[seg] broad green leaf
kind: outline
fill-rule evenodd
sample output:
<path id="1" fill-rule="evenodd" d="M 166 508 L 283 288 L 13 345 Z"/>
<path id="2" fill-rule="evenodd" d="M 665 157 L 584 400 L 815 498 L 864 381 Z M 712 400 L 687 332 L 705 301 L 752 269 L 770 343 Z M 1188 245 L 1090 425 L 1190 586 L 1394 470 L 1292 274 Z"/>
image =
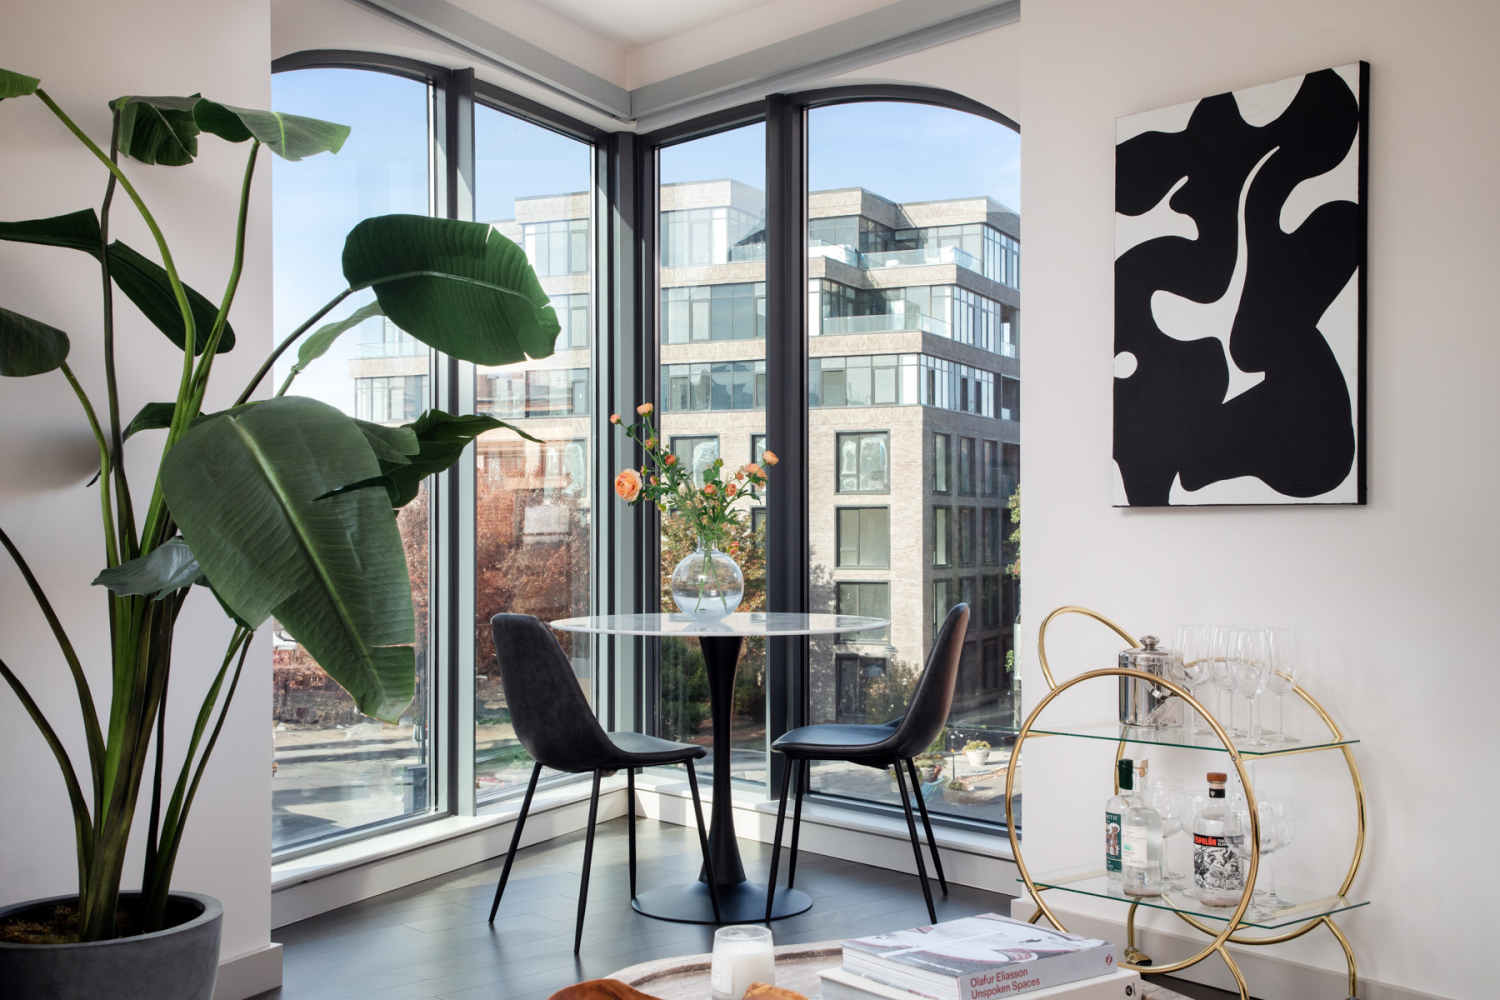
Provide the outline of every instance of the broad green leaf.
<path id="1" fill-rule="evenodd" d="M 503 365 L 552 355 L 560 327 L 552 307 L 522 249 L 488 225 L 413 215 L 389 215 L 363 220 L 348 235 L 343 255 L 344 276 L 354 288 L 372 287 L 384 311 L 394 323 L 424 343 L 459 359 L 485 365 Z"/>
<path id="2" fill-rule="evenodd" d="M 313 361 L 325 354 L 342 334 L 368 319 L 383 314 L 378 300 L 362 307 L 343 319 L 324 325 L 305 337 L 300 343 L 297 362 L 291 368 L 282 390 Z"/>
<path id="3" fill-rule="evenodd" d="M 153 324 L 181 349 L 185 339 L 182 318 L 165 269 L 116 239 L 109 245 L 111 278 L 120 289 Z M 96 213 L 89 209 L 57 217 L 0 224 L 0 239 L 42 245 L 59 246 L 79 250 L 99 259 L 101 233 Z M 196 324 L 195 354 L 200 354 L 218 311 L 216 306 L 190 286 L 184 286 Z M 233 327 L 226 323 L 217 353 L 226 353 L 233 348 L 235 341 Z"/>
<path id="4" fill-rule="evenodd" d="M 514 426 L 489 416 L 471 415 L 452 415 L 440 410 L 429 410 L 407 427 L 414 433 L 419 449 L 415 457 L 404 463 L 381 462 L 381 475 L 368 478 L 333 491 L 328 496 L 375 487 L 385 488 L 394 508 L 403 507 L 417 496 L 426 477 L 446 470 L 456 462 L 469 442 L 486 431 L 505 428 L 528 440 L 541 443 L 538 439 Z"/>
<path id="5" fill-rule="evenodd" d="M 127 426 L 123 432 L 122 439 L 127 439 L 142 430 L 169 428 L 175 409 L 175 403 L 161 402 L 146 403 Z"/>
<path id="6" fill-rule="evenodd" d="M 394 722 L 414 696 L 414 620 L 410 581 L 395 517 L 385 497 L 374 491 L 359 491 L 313 502 L 338 486 L 378 474 L 379 466 L 355 421 L 329 405 L 304 397 L 282 397 L 205 416 L 194 423 L 164 457 L 160 474 L 168 506 L 216 592 L 241 620 L 257 625 L 273 614 L 331 676 L 352 695 L 361 713 Z"/>
<path id="7" fill-rule="evenodd" d="M 204 99 L 198 102 L 192 111 L 198 126 L 203 130 L 232 142 L 241 142 L 254 137 L 284 159 L 295 161 L 327 151 L 337 153 L 352 130 L 347 126 L 300 116 L 230 106 Z"/>
<path id="8" fill-rule="evenodd" d="M 69 353 L 69 340 L 67 334 L 44 323 L 0 307 L 0 376 L 24 377 L 52 371 L 61 366 Z"/>
<path id="9" fill-rule="evenodd" d="M 197 135 L 200 130 L 194 118 L 192 108 L 201 98 L 195 95 L 191 97 L 157 97 L 125 96 L 110 102 L 110 109 L 120 113 L 119 149 L 122 153 L 147 164 L 179 166 L 191 163 L 197 154 Z"/>
<path id="10" fill-rule="evenodd" d="M 148 553 L 114 567 L 103 570 L 92 582 L 121 595 L 145 595 L 158 598 L 202 580 L 202 570 L 187 543 L 182 538 L 172 538 Z"/>
<path id="11" fill-rule="evenodd" d="M 388 426 L 378 423 L 356 419 L 355 423 L 364 435 L 377 460 L 383 467 L 387 464 L 400 465 L 408 464 L 411 460 L 409 456 L 417 455 L 419 448 L 417 437 L 409 426 Z"/>
<path id="12" fill-rule="evenodd" d="M 19 97 L 33 94 L 39 86 L 39 79 L 0 68 L 0 99 Z"/>

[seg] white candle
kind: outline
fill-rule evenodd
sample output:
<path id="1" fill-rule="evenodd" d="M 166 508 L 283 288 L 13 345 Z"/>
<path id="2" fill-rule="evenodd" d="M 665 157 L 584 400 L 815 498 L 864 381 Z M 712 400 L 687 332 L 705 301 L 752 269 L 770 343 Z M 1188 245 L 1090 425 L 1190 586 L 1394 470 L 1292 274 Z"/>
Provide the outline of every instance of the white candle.
<path id="1" fill-rule="evenodd" d="M 757 982 L 775 985 L 776 979 L 772 934 L 769 928 L 751 925 L 722 927 L 715 932 L 711 972 L 711 988 L 713 1000 L 742 1000 L 747 986 Z"/>

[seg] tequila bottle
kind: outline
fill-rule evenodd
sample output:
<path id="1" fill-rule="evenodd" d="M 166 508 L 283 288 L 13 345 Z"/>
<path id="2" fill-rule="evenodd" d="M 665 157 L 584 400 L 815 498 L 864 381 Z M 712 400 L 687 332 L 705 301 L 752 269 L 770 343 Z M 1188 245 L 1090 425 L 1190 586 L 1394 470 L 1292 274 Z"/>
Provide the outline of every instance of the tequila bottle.
<path id="1" fill-rule="evenodd" d="M 1163 843 L 1160 814 L 1148 804 L 1143 795 L 1135 795 L 1123 819 L 1122 834 L 1122 890 L 1126 896 L 1142 897 L 1159 896 L 1163 893 Z M 1144 787 L 1149 764 L 1148 760 L 1142 760 L 1137 764 L 1136 775 L 1137 783 Z"/>
<path id="2" fill-rule="evenodd" d="M 1105 802 L 1105 849 L 1106 875 L 1111 882 L 1120 882 L 1122 878 L 1122 844 L 1123 820 L 1131 805 L 1130 795 L 1133 789 L 1133 762 L 1129 759 L 1122 759 L 1117 763 L 1119 792 Z"/>
<path id="3" fill-rule="evenodd" d="M 1226 772 L 1211 772 L 1206 775 L 1209 786 L 1209 804 L 1194 817 L 1192 826 L 1195 897 L 1205 905 L 1232 907 L 1238 904 L 1244 888 L 1243 874 L 1230 839 L 1229 816 L 1225 794 Z"/>

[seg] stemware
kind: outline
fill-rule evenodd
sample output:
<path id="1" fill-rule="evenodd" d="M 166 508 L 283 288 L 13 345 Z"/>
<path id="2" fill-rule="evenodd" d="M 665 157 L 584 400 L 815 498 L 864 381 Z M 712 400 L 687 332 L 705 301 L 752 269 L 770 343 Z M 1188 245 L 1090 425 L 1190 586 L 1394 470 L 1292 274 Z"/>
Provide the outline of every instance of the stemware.
<path id="1" fill-rule="evenodd" d="M 1285 730 L 1284 695 L 1294 688 L 1299 667 L 1297 630 L 1289 628 L 1275 628 L 1270 630 L 1270 671 L 1267 676 L 1267 688 L 1277 695 L 1278 731 L 1274 741 L 1280 743 L 1292 743 L 1301 742 L 1298 737 L 1287 735 Z"/>
<path id="2" fill-rule="evenodd" d="M 1275 843 L 1270 854 L 1270 891 L 1261 904 L 1271 910 L 1280 910 L 1289 908 L 1295 904 L 1277 895 L 1276 888 L 1276 854 L 1291 844 L 1296 834 L 1297 827 L 1292 805 L 1288 798 L 1268 800 L 1276 820 L 1276 832 Z"/>
<path id="3" fill-rule="evenodd" d="M 1274 853 L 1290 839 L 1284 841 L 1286 813 L 1280 800 L 1267 798 L 1257 801 L 1257 814 L 1259 822 L 1259 854 L 1266 859 L 1271 870 L 1272 887 L 1269 895 L 1257 890 L 1252 894 L 1252 905 L 1245 915 L 1248 919 L 1255 921 L 1267 919 L 1275 909 L 1284 908 L 1289 905 L 1275 894 Z M 1228 817 L 1226 835 L 1232 849 L 1241 862 L 1242 871 L 1247 873 L 1252 851 L 1250 837 L 1250 820 L 1248 807 L 1243 798 L 1237 797 Z"/>
<path id="4" fill-rule="evenodd" d="M 1249 707 L 1249 718 L 1245 732 L 1245 746 L 1262 747 L 1271 745 L 1263 736 L 1256 712 L 1256 701 L 1265 688 L 1270 666 L 1269 630 L 1261 628 L 1241 628 L 1234 631 L 1232 641 L 1233 651 L 1230 663 L 1237 690 L 1246 697 Z"/>
<path id="5" fill-rule="evenodd" d="M 1183 872 L 1172 870 L 1170 863 L 1172 837 L 1180 833 L 1191 820 L 1184 817 L 1184 797 L 1183 783 L 1180 778 L 1154 777 L 1147 780 L 1146 801 L 1160 815 L 1163 840 L 1163 878 L 1166 888 L 1180 891 L 1184 886 L 1182 880 L 1186 877 Z"/>
<path id="6" fill-rule="evenodd" d="M 1178 626 L 1175 638 L 1175 646 L 1180 658 L 1172 660 L 1171 679 L 1188 689 L 1195 699 L 1201 700 L 1198 691 L 1207 683 L 1211 682 L 1211 661 L 1208 638 L 1210 627 L 1201 625 Z M 1195 712 L 1189 713 L 1184 705 L 1182 724 L 1186 731 L 1190 726 L 1193 735 L 1212 734 L 1212 729 Z"/>
<path id="7" fill-rule="evenodd" d="M 1209 626 L 1208 647 L 1210 666 L 1210 676 L 1213 684 L 1218 691 L 1218 710 L 1216 714 L 1221 724 L 1225 725 L 1233 736 L 1239 734 L 1234 725 L 1233 705 L 1233 694 L 1238 686 L 1232 670 L 1230 640 L 1234 628 L 1227 626 Z M 1227 717 L 1224 711 L 1224 694 L 1230 694 L 1230 705 Z"/>

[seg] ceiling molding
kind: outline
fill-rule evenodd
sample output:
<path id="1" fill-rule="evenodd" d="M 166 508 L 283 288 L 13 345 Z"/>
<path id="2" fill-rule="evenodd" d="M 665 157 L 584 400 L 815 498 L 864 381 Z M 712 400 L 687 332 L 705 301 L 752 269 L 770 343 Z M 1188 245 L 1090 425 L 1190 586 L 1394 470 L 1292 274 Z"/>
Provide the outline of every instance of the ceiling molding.
<path id="1" fill-rule="evenodd" d="M 932 0 L 906 0 L 632 90 L 619 86 L 445 0 L 347 0 L 441 41 L 462 53 L 525 78 L 568 101 L 605 114 L 621 124 L 647 131 L 758 99 L 768 94 L 808 86 L 866 66 L 1020 20 L 1021 0 L 961 0 L 949 3 L 944 10 L 960 9 L 960 14 L 932 24 Z"/>

